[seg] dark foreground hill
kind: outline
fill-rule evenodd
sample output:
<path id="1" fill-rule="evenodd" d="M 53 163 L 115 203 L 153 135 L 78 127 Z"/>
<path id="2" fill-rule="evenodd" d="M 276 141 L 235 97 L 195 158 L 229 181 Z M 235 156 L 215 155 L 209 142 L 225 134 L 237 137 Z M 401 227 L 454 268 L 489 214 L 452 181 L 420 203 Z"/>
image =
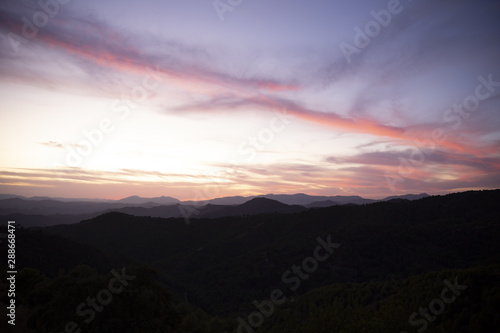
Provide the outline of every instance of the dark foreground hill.
<path id="1" fill-rule="evenodd" d="M 91 244 L 105 251 L 122 254 L 150 264 L 184 284 L 187 291 L 202 306 L 223 313 L 236 309 L 239 304 L 252 297 L 263 297 L 263 291 L 281 282 L 283 272 L 311 255 L 317 244 L 317 237 L 331 237 L 332 241 L 342 244 L 335 255 L 319 267 L 312 278 L 305 281 L 298 292 L 303 292 L 322 285 L 336 282 L 367 281 L 371 279 L 383 279 L 389 276 L 404 278 L 411 275 L 451 268 L 461 268 L 497 262 L 500 254 L 500 224 L 499 191 L 462 193 L 428 198 L 415 201 L 384 202 L 361 206 L 338 206 L 315 209 L 294 214 L 278 214 L 193 220 L 189 225 L 182 219 L 165 219 L 131 216 L 118 213 L 110 213 L 75 225 L 57 226 L 46 229 Z"/>
<path id="2" fill-rule="evenodd" d="M 256 310 L 262 317 L 262 324 L 256 313 L 254 324 L 264 332 L 335 332 L 336 328 L 344 332 L 372 331 L 415 332 L 424 325 L 422 320 L 427 320 L 428 332 L 494 332 L 500 327 L 494 316 L 500 309 L 499 263 L 500 259 L 500 190 L 461 193 L 424 198 L 416 201 L 394 200 L 359 206 L 335 206 L 285 214 L 267 214 L 192 220 L 188 225 L 182 217 L 168 219 L 132 216 L 121 213 L 109 213 L 77 224 L 56 226 L 44 229 L 44 233 L 58 234 L 89 245 L 117 257 L 147 264 L 157 270 L 160 284 L 174 294 L 174 299 L 183 299 L 211 314 L 226 318 L 223 322 L 242 332 Z M 454 281 L 455 277 L 468 286 L 467 291 L 433 320 L 422 319 L 422 315 L 413 318 L 419 325 L 409 325 L 408 317 L 440 296 L 444 280 Z M 281 292 L 281 301 L 273 305 L 272 314 L 268 301 L 277 295 Z M 36 268 L 44 270 L 44 263 L 40 262 Z M 207 327 L 198 332 L 213 332 Z"/>

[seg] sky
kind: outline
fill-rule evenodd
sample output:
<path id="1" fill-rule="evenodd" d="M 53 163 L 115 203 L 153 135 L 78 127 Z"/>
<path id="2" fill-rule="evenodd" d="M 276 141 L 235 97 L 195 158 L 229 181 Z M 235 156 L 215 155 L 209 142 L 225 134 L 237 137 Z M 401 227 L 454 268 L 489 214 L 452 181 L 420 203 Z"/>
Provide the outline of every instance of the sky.
<path id="1" fill-rule="evenodd" d="M 267 194 L 358 195 L 369 198 L 416 193 L 441 194 L 469 190 L 500 188 L 500 1 L 433 0 L 372 1 L 358 0 L 317 1 L 295 0 L 120 0 L 5 0 L 0 3 L 0 193 L 30 196 L 117 199 L 133 195 L 146 197 L 171 196 L 183 200 L 204 200 L 222 196 Z"/>

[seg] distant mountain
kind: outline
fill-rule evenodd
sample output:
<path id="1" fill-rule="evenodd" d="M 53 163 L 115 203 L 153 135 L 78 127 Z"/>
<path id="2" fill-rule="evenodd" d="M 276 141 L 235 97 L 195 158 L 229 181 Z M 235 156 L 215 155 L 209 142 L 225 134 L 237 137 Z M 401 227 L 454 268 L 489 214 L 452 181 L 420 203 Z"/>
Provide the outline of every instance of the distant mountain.
<path id="1" fill-rule="evenodd" d="M 263 196 L 263 197 L 281 202 L 290 205 L 300 205 L 304 206 L 317 201 L 327 200 L 329 197 L 321 196 L 311 196 L 303 193 L 294 194 L 290 195 L 282 194 L 277 195 L 275 194 L 268 194 Z"/>
<path id="2" fill-rule="evenodd" d="M 53 200 L 65 202 L 97 202 L 101 203 L 106 202 L 114 202 L 115 200 L 106 199 L 88 198 L 71 198 L 55 197 L 35 196 L 36 197 L 31 197 L 27 198 L 23 197 L 21 198 L 28 200 L 39 200 L 37 201 L 44 200 Z"/>
<path id="3" fill-rule="evenodd" d="M 37 197 L 28 198 L 7 194 L 0 195 L 0 217 L 6 219 L 17 219 L 24 227 L 46 226 L 60 224 L 71 224 L 108 212 L 120 212 L 136 216 L 146 216 L 166 218 L 173 218 L 186 217 L 187 212 L 189 218 L 208 218 L 276 213 L 293 213 L 302 211 L 309 208 L 315 208 L 349 204 L 356 205 L 400 199 L 413 200 L 427 197 L 427 193 L 393 196 L 378 200 L 367 199 L 357 196 L 313 196 L 302 193 L 288 195 L 284 194 L 270 194 L 259 196 L 236 196 L 217 198 L 201 202 L 189 201 L 180 201 L 175 198 L 167 196 L 148 198 L 132 196 L 118 200 L 67 199 L 57 200 L 53 198 Z"/>
<path id="4" fill-rule="evenodd" d="M 379 200 L 367 199 L 357 196 L 313 196 L 302 193 L 296 194 L 270 194 L 255 196 L 250 196 L 246 197 L 240 196 L 226 197 L 218 198 L 202 201 L 182 201 L 183 204 L 196 205 L 200 203 L 204 204 L 225 205 L 237 205 L 242 204 L 258 197 L 270 199 L 289 205 L 297 205 L 306 206 L 316 202 L 330 200 L 334 201 L 338 204 L 346 204 L 350 203 L 357 204 L 362 204 L 376 202 Z"/>
<path id="5" fill-rule="evenodd" d="M 111 202 L 102 202 L 70 201 L 66 202 L 50 199 L 32 200 L 17 198 L 6 199 L 0 200 L 0 215 L 5 215 L 14 213 L 18 213 L 34 215 L 72 214 L 86 214 L 99 212 L 103 212 L 110 209 L 122 208 L 132 204 L 119 203 L 115 201 Z M 148 207 L 159 205 L 155 203 L 143 204 L 143 206 Z"/>
<path id="6" fill-rule="evenodd" d="M 204 201 L 205 204 L 226 205 L 235 205 L 244 203 L 257 197 L 261 197 L 277 201 L 289 205 L 296 205 L 307 206 L 317 202 L 330 200 L 335 202 L 337 204 L 364 204 L 376 202 L 381 200 L 366 199 L 359 196 L 313 196 L 302 193 L 296 194 L 269 194 L 257 196 L 242 197 L 241 196 L 218 198 Z M 192 201 L 182 201 L 183 204 L 195 204 L 198 202 Z"/>
<path id="7" fill-rule="evenodd" d="M 344 196 L 336 195 L 338 196 L 333 196 L 327 197 L 327 198 L 339 203 L 340 204 L 357 204 L 355 205 L 367 204 L 376 202 L 379 200 L 367 199 L 363 198 L 359 196 Z"/>
<path id="8" fill-rule="evenodd" d="M 166 218 L 177 217 L 183 217 L 181 209 L 179 208 L 180 204 L 176 204 L 172 205 L 162 205 L 151 207 L 133 207 L 129 206 L 121 208 L 110 209 L 105 212 L 118 212 L 136 216 L 146 216 Z"/>
<path id="9" fill-rule="evenodd" d="M 418 194 L 410 194 L 398 196 L 390 196 L 385 198 L 379 201 L 386 201 L 396 199 L 397 199 L 416 200 L 427 197 L 429 197 L 430 196 L 426 193 L 422 193 Z"/>
<path id="10" fill-rule="evenodd" d="M 286 213 L 297 213 L 306 210 L 305 207 L 297 205 L 288 205 L 281 202 L 263 197 L 257 197 L 240 205 L 232 206 L 219 206 L 211 205 L 206 208 L 200 209 L 200 216 L 195 217 L 207 217 L 212 218 L 228 216 L 232 216 L 255 215 L 259 214 Z"/>
<path id="11" fill-rule="evenodd" d="M 177 217 L 175 218 L 183 217 L 182 211 L 194 212 L 189 218 L 212 218 L 230 216 L 238 216 L 277 213 L 296 213 L 307 209 L 305 207 L 297 205 L 290 205 L 284 204 L 278 201 L 261 197 L 257 197 L 239 205 L 219 205 L 209 204 L 199 207 L 182 204 L 168 205 L 164 205 L 146 208 L 144 207 L 126 207 L 106 210 L 106 212 L 118 212 L 136 216 L 146 216 L 168 218 Z"/>
<path id="12" fill-rule="evenodd" d="M 114 200 L 107 199 L 87 198 L 71 198 L 55 197 L 37 196 L 31 197 L 27 197 L 19 195 L 9 194 L 0 194 L 0 200 L 16 198 L 20 198 L 21 199 L 38 201 L 43 200 L 53 200 L 65 202 L 113 202 Z"/>
<path id="13" fill-rule="evenodd" d="M 0 200 L 16 198 L 24 198 L 25 200 L 25 197 L 17 195 L 7 194 L 0 194 Z"/>
<path id="14" fill-rule="evenodd" d="M 42 230 L 37 230 L 20 228 L 16 228 L 16 241 L 26 245 L 16 247 L 16 254 L 23 260 L 18 260 L 16 265 L 18 270 L 29 267 L 40 269 L 44 274 L 54 277 L 61 273 L 61 270 L 66 270 L 71 269 L 78 265 L 86 265 L 91 266 L 97 269 L 101 272 L 105 272 L 117 267 L 122 267 L 126 260 L 124 257 L 106 253 L 90 245 L 66 238 L 60 235 L 47 233 Z M 6 229 L 3 225 L 0 229 L 0 233 L 5 233 Z M 31 331 L 19 330 L 25 332 L 33 332 Z"/>
<path id="15" fill-rule="evenodd" d="M 326 207 L 334 206 L 340 204 L 336 202 L 331 200 L 325 200 L 323 201 L 316 201 L 305 206 L 308 208 Z"/>
<path id="16" fill-rule="evenodd" d="M 245 197 L 241 196 L 230 196 L 228 197 L 224 197 L 207 200 L 206 203 L 212 204 L 215 205 L 237 205 L 242 204 L 256 197 L 254 196 Z M 182 201 L 183 204 L 189 204 L 187 205 L 195 204 L 198 202 L 196 201 L 188 200 L 190 201 Z"/>
<path id="17" fill-rule="evenodd" d="M 144 198 L 137 196 L 132 196 L 118 200 L 116 201 L 120 203 L 131 204 L 137 204 L 137 205 L 149 203 L 156 203 L 160 205 L 169 205 L 176 204 L 180 202 L 178 199 L 171 197 L 165 196 L 150 198 Z"/>

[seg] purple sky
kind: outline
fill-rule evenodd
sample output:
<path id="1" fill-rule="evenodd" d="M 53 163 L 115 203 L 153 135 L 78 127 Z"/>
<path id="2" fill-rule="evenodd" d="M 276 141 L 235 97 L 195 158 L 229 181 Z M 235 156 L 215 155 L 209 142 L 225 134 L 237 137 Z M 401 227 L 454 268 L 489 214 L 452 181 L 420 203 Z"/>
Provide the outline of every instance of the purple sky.
<path id="1" fill-rule="evenodd" d="M 386 1 L 222 0 L 218 1 L 172 0 L 154 1 L 8 0 L 0 2 L 0 115 L 1 125 L 0 193 L 49 196 L 119 198 L 131 195 L 151 196 L 168 195 L 183 199 L 204 199 L 218 196 L 300 192 L 323 195 L 358 195 L 374 198 L 400 194 L 426 192 L 430 194 L 500 187 L 500 1 Z"/>

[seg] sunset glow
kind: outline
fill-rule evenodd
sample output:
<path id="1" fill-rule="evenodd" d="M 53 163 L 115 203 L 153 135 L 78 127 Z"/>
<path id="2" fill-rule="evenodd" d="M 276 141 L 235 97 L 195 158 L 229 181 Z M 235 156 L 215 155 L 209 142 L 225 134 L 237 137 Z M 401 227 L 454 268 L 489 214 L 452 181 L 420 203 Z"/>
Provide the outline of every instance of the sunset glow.
<path id="1" fill-rule="evenodd" d="M 364 39 L 355 32 L 376 18 L 370 13 L 388 9 L 388 1 L 314 1 L 245 1 L 232 11 L 223 12 L 223 21 L 210 1 L 54 1 L 58 8 L 42 10 L 35 1 L 9 1 L 0 3 L 0 113 L 1 129 L 0 193 L 33 196 L 104 198 L 171 196 L 182 200 L 271 193 L 305 193 L 313 195 L 358 195 L 371 198 L 410 193 L 440 194 L 471 189 L 500 188 L 500 42 L 500 6 L 497 1 L 412 1 L 398 1 L 401 10 L 362 47 L 358 45 L 357 51 L 347 56 L 340 45 L 346 43 L 354 47 Z"/>

